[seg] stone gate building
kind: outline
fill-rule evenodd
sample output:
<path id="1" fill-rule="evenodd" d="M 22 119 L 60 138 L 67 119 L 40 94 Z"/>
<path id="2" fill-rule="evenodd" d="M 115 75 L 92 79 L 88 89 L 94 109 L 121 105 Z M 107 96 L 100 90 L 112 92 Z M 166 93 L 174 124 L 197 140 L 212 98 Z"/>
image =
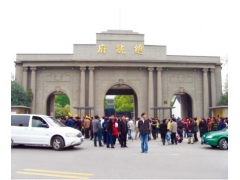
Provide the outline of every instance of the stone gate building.
<path id="1" fill-rule="evenodd" d="M 24 89 L 31 88 L 34 96 L 32 103 L 31 113 L 46 114 L 50 115 L 54 114 L 54 94 L 65 93 L 70 99 L 71 112 L 82 116 L 90 112 L 86 110 L 79 110 L 75 107 L 92 107 L 91 115 L 97 114 L 100 116 L 104 115 L 104 99 L 105 95 L 129 94 L 134 95 L 135 106 L 134 117 L 139 117 L 142 112 L 146 112 L 148 117 L 157 116 L 161 118 L 169 118 L 169 112 L 151 110 L 152 107 L 169 107 L 172 97 L 176 94 L 181 95 L 182 111 L 182 117 L 206 117 L 210 116 L 209 107 L 217 105 L 222 93 L 221 68 L 220 57 L 204 56 L 192 56 L 170 55 L 166 55 L 166 46 L 152 45 L 144 45 L 144 34 L 140 34 L 132 31 L 124 30 L 108 30 L 108 31 L 96 34 L 96 44 L 73 44 L 73 54 L 17 54 L 17 58 L 15 62 L 16 68 L 16 81 L 22 85 Z"/>

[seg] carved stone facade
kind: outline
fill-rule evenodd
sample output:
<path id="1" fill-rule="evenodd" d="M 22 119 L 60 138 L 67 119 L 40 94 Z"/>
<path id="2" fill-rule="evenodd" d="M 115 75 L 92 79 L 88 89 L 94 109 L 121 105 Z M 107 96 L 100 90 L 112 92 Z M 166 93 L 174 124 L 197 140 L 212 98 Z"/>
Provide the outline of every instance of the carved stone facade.
<path id="1" fill-rule="evenodd" d="M 140 116 L 141 112 L 146 112 L 149 117 L 154 115 L 163 118 L 163 113 L 154 113 L 150 108 L 158 106 L 169 106 L 172 96 L 177 93 L 183 94 L 187 93 L 190 97 L 192 104 L 192 117 L 209 117 L 209 107 L 216 106 L 222 93 L 221 68 L 220 57 L 194 56 L 180 56 L 166 55 L 166 46 L 156 46 L 144 45 L 144 35 L 131 31 L 116 30 L 118 31 L 109 30 L 101 33 L 97 33 L 97 40 L 96 44 L 85 45 L 79 44 L 74 45 L 74 50 L 73 54 L 17 54 L 16 67 L 16 81 L 21 84 L 24 88 L 32 88 L 34 96 L 32 113 L 43 114 L 47 114 L 47 103 L 52 93 L 66 93 L 70 99 L 71 111 L 74 114 L 80 113 L 72 107 L 80 106 L 85 107 L 94 107 L 93 114 L 104 115 L 104 98 L 108 90 L 115 85 L 126 85 L 132 88 L 137 98 L 137 114 L 134 116 Z M 164 115 L 165 119 L 169 117 L 169 112 L 165 111 Z M 121 53 L 121 47 L 124 47 L 124 53 Z M 80 112 L 83 115 L 85 111 Z"/>

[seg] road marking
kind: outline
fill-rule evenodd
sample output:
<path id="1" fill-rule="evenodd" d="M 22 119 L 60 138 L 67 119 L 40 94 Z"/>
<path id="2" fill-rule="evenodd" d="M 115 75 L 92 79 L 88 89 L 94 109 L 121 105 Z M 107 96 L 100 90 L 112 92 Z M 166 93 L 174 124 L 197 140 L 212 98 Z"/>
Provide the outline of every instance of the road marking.
<path id="1" fill-rule="evenodd" d="M 82 179 L 88 179 L 88 177 L 74 176 L 63 175 L 51 174 L 40 173 L 26 172 L 22 172 L 20 171 L 15 173 L 22 174 L 27 174 L 32 175 L 45 176 L 54 177 L 67 178 Z"/>
<path id="2" fill-rule="evenodd" d="M 37 169 L 25 169 L 22 171 L 18 171 L 15 173 L 20 174 L 26 174 L 31 175 L 46 176 L 53 177 L 66 178 L 83 179 L 88 179 L 89 177 L 94 175 L 95 174 L 85 173 L 68 172 L 58 171 L 43 170 Z"/>
<path id="3" fill-rule="evenodd" d="M 165 156 L 166 155 L 167 156 L 167 155 L 170 155 L 170 156 L 178 156 L 179 154 L 159 154 L 159 153 L 149 153 L 149 152 L 147 154 L 150 154 L 150 155 L 164 155 Z M 139 153 L 135 152 L 134 154 L 144 154 L 139 152 Z M 145 154 L 145 153 L 144 153 Z"/>
<path id="4" fill-rule="evenodd" d="M 89 176 L 93 176 L 93 174 L 85 173 L 80 173 L 70 172 L 56 171 L 45 170 L 35 169 L 24 169 L 24 171 L 32 171 L 39 172 L 52 173 L 67 174 L 76 175 Z"/>

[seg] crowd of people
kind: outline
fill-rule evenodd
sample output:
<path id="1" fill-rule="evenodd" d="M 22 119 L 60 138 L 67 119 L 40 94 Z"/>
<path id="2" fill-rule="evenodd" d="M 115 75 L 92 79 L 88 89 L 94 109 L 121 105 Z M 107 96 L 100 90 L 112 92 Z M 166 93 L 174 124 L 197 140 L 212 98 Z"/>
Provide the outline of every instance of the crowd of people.
<path id="1" fill-rule="evenodd" d="M 151 140 L 155 140 L 160 138 L 163 145 L 168 144 L 168 145 L 177 144 L 182 142 L 184 138 L 188 138 L 188 144 L 194 144 L 194 142 L 198 142 L 198 132 L 200 133 L 200 137 L 207 132 L 221 130 L 228 127 L 228 117 L 222 118 L 223 117 L 217 118 L 213 117 L 208 119 L 202 118 L 174 118 L 164 119 L 160 120 L 158 117 L 146 119 L 146 113 L 142 113 L 140 118 L 134 121 L 125 116 L 117 117 L 113 115 L 109 117 L 106 116 L 101 118 L 97 115 L 93 117 L 86 116 L 82 118 L 78 117 L 61 117 L 57 118 L 61 123 L 67 126 L 80 130 L 86 139 L 94 140 L 94 146 L 97 147 L 97 140 L 99 147 L 107 146 L 105 147 L 110 148 L 115 148 L 117 140 L 122 148 L 127 148 L 127 140 L 136 140 L 140 137 L 142 144 L 141 143 L 142 152 L 147 152 L 148 147 L 147 142 Z M 133 139 L 132 132 L 135 131 L 135 136 Z"/>

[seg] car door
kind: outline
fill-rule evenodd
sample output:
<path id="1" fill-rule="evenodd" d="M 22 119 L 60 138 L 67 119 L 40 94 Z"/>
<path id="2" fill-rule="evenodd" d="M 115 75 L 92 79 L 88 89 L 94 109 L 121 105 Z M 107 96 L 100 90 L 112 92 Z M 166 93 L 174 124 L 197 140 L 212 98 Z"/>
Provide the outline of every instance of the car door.
<path id="1" fill-rule="evenodd" d="M 31 120 L 31 124 L 29 134 L 29 140 L 30 144 L 46 145 L 49 144 L 50 140 L 50 130 L 49 126 L 45 120 L 39 116 L 32 116 Z"/>
<path id="2" fill-rule="evenodd" d="M 28 135 L 29 131 L 29 127 L 30 115 L 11 115 L 11 137 L 13 141 L 13 143 L 20 144 L 27 144 L 29 142 Z"/>

